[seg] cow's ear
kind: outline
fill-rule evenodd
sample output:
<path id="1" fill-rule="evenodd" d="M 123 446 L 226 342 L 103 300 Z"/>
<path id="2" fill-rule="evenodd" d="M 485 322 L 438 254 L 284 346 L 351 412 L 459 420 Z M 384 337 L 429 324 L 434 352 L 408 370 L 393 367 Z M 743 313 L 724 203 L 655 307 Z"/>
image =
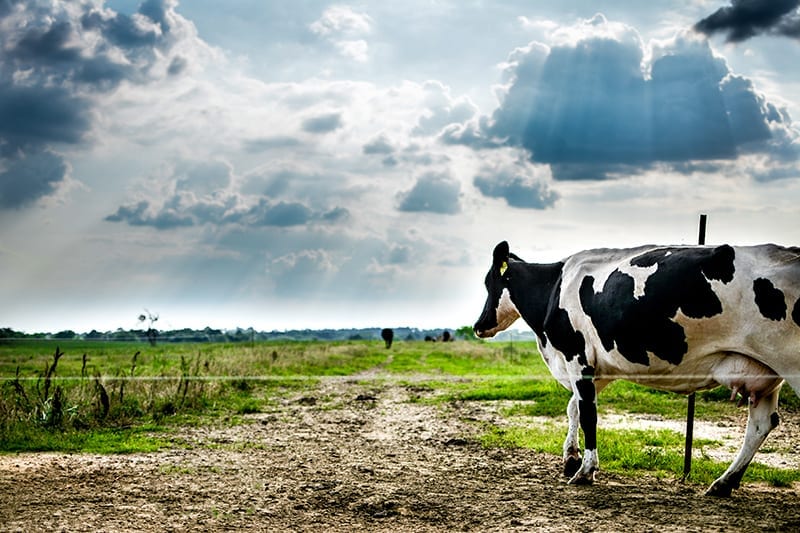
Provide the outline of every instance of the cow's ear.
<path id="1" fill-rule="evenodd" d="M 502 277 L 508 267 L 509 251 L 509 246 L 507 242 L 503 241 L 496 246 L 493 253 L 493 267 L 497 269 Z"/>

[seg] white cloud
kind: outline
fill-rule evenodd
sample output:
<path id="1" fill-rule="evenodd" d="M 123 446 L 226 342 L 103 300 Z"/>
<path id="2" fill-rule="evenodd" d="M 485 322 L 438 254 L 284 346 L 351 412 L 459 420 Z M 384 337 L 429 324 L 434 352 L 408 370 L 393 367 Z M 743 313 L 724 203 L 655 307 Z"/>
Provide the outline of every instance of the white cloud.
<path id="1" fill-rule="evenodd" d="M 613 40 L 627 45 L 642 48 L 642 40 L 638 31 L 629 25 L 616 21 L 610 21 L 603 15 L 599 13 L 588 19 L 582 19 L 571 25 L 560 25 L 552 30 L 548 36 L 551 46 L 566 47 L 576 47 L 581 41 L 592 40 Z"/>
<path id="2" fill-rule="evenodd" d="M 366 14 L 355 11 L 352 7 L 345 5 L 335 5 L 326 9 L 318 20 L 311 24 L 310 28 L 314 33 L 325 36 L 338 35 L 350 36 L 367 34 L 371 32 L 372 26 L 372 19 Z"/>
<path id="3" fill-rule="evenodd" d="M 362 39 L 356 40 L 345 40 L 335 41 L 334 44 L 341 54 L 342 55 L 358 62 L 366 62 L 369 58 L 369 47 L 368 42 Z"/>
<path id="4" fill-rule="evenodd" d="M 369 46 L 364 37 L 372 32 L 373 21 L 368 14 L 355 11 L 352 7 L 345 5 L 338 5 L 327 8 L 321 17 L 310 25 L 310 31 L 333 44 L 342 56 L 346 57 L 358 62 L 366 62 L 369 58 Z"/>

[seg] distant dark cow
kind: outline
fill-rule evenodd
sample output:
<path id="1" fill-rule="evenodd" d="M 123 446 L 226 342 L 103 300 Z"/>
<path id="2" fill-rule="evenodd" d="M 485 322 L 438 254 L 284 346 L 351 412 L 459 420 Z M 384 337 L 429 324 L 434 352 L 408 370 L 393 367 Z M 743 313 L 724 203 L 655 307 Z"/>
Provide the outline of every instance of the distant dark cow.
<path id="1" fill-rule="evenodd" d="M 567 408 L 569 423 L 564 449 L 565 473 L 573 484 L 591 484 L 599 466 L 596 437 L 597 414 L 596 394 L 615 379 L 625 379 L 663 390 L 685 393 L 725 385 L 749 403 L 749 414 L 743 446 L 730 466 L 705 493 L 716 496 L 729 496 L 770 431 L 780 423 L 776 408 L 784 377 L 796 393 L 800 387 L 800 248 L 786 248 L 770 244 L 746 247 L 718 246 L 655 247 L 647 246 L 630 249 L 602 249 L 581 252 L 554 264 L 531 264 L 510 253 L 508 244 L 504 241 L 495 247 L 492 266 L 484 281 L 489 296 L 474 329 L 479 337 L 490 337 L 510 326 L 520 315 L 536 334 L 543 358 L 556 379 L 573 394 Z M 582 459 L 578 440 L 578 425 L 584 432 L 584 453 Z"/>
<path id="2" fill-rule="evenodd" d="M 394 333 L 392 329 L 388 328 L 384 328 L 381 332 L 381 336 L 385 343 L 385 346 L 388 350 L 391 346 L 393 341 Z"/>

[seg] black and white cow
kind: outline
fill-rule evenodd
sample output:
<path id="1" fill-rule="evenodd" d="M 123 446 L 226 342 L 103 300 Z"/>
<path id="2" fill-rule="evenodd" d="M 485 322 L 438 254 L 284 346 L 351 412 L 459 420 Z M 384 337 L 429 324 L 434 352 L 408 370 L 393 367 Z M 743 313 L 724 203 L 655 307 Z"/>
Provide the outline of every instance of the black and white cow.
<path id="1" fill-rule="evenodd" d="M 520 316 L 536 333 L 543 358 L 556 379 L 573 394 L 567 408 L 569 423 L 564 449 L 565 473 L 573 484 L 590 484 L 598 467 L 596 394 L 615 379 L 625 379 L 663 390 L 685 393 L 725 385 L 750 403 L 744 444 L 728 469 L 709 487 L 707 494 L 726 497 L 739 485 L 745 470 L 770 431 L 778 425 L 777 402 L 784 378 L 797 393 L 800 389 L 800 248 L 786 248 L 770 244 L 750 247 L 710 246 L 643 247 L 628 249 L 600 249 L 581 252 L 553 264 L 529 264 L 510 252 L 507 242 L 500 243 L 494 250 L 492 266 L 484 281 L 489 295 L 482 313 L 474 328 L 480 338 L 490 337 L 510 326 Z M 578 436 L 579 425 L 584 434 L 584 452 L 581 460 Z"/>

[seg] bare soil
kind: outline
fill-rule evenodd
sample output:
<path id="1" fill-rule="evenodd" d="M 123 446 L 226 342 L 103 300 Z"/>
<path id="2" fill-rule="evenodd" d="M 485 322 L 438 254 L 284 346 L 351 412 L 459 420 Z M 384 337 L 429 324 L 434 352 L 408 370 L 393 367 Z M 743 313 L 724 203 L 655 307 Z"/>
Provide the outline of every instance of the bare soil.
<path id="1" fill-rule="evenodd" d="M 329 380 L 312 390 L 287 398 L 271 412 L 247 416 L 247 424 L 184 428 L 172 435 L 177 446 L 157 453 L 106 456 L 83 454 L 25 454 L 0 456 L 0 531 L 12 531 L 366 531 L 800 531 L 800 490 L 747 483 L 729 499 L 703 497 L 705 487 L 676 480 L 622 476 L 601 471 L 594 486 L 569 486 L 561 474 L 561 458 L 519 449 L 484 449 L 476 440 L 483 422 L 501 423 L 496 404 L 479 402 L 438 404 L 414 401 L 436 394 L 426 387 L 380 381 Z M 798 420 L 785 418 L 776 442 L 797 436 Z"/>

